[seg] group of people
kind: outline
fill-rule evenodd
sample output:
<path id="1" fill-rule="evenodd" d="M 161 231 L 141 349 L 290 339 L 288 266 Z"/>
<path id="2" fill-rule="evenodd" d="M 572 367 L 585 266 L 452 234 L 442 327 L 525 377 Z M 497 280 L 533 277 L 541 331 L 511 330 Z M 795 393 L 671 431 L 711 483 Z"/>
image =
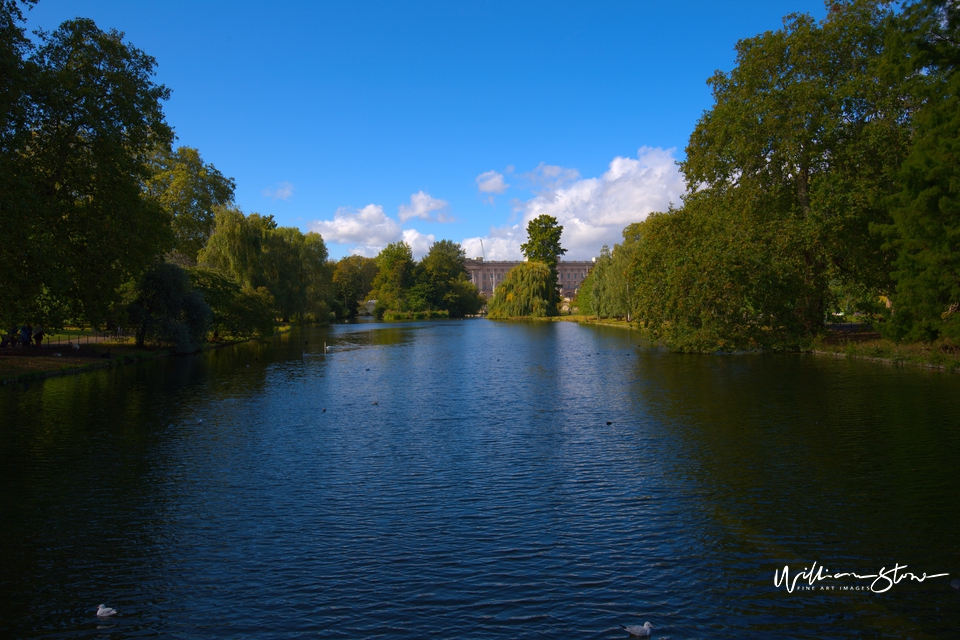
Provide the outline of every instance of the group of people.
<path id="1" fill-rule="evenodd" d="M 16 347 L 18 343 L 25 348 L 30 346 L 31 342 L 35 343 L 36 349 L 41 346 L 45 333 L 41 325 L 35 328 L 31 325 L 27 324 L 18 328 L 14 324 L 6 335 L 0 342 L 0 348 Z"/>

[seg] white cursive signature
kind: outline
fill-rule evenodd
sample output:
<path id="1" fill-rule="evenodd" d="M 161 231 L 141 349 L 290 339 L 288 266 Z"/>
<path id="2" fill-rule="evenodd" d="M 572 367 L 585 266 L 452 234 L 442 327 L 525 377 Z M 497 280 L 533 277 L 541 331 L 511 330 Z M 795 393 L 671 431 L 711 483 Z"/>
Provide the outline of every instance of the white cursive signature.
<path id="1" fill-rule="evenodd" d="M 901 566 L 897 562 L 890 570 L 883 566 L 878 573 L 861 575 L 853 572 L 838 572 L 830 574 L 828 570 L 814 562 L 810 567 L 795 573 L 791 580 L 789 564 L 784 566 L 782 573 L 778 570 L 775 571 L 774 582 L 775 587 L 785 586 L 790 594 L 796 589 L 798 581 L 804 580 L 811 588 L 818 582 L 832 579 L 853 578 L 859 580 L 874 579 L 869 588 L 871 592 L 878 593 L 884 593 L 904 579 L 908 579 L 918 582 L 923 582 L 929 578 L 946 577 L 949 573 L 943 573 L 928 575 L 924 573 L 920 576 L 903 570 L 907 569 L 908 565 Z"/>

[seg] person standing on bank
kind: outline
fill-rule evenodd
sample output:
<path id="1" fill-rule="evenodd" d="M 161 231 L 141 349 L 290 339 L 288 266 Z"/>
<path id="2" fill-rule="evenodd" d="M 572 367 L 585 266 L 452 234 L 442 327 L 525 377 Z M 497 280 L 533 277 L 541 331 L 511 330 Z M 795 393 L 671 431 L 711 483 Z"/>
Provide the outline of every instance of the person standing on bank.
<path id="1" fill-rule="evenodd" d="M 33 338 L 37 349 L 41 347 L 44 336 L 45 335 L 42 326 L 38 326 L 34 331 Z"/>

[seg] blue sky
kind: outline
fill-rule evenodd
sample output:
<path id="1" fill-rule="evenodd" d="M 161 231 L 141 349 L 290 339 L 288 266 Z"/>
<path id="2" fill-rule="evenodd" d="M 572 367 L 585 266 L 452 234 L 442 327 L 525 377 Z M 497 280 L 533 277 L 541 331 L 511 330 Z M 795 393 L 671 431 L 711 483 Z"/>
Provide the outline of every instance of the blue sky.
<path id="1" fill-rule="evenodd" d="M 783 15 L 802 11 L 823 18 L 821 0 L 753 0 L 650 2 L 475 1 L 467 2 L 287 2 L 269 6 L 262 2 L 42 0 L 28 14 L 28 29 L 51 29 L 75 16 L 92 17 L 101 28 L 124 31 L 128 42 L 157 58 L 157 80 L 173 90 L 164 110 L 182 145 L 197 147 L 203 158 L 237 181 L 236 202 L 244 211 L 274 215 L 279 224 L 322 232 L 333 258 L 354 253 L 373 255 L 387 243 L 405 238 L 421 256 L 435 239 L 461 241 L 470 256 L 481 255 L 480 239 L 487 259 L 515 259 L 529 219 L 546 212 L 560 219 L 568 259 L 587 259 L 618 240 L 624 226 L 679 200 L 684 188 L 675 166 L 699 117 L 712 103 L 706 80 L 716 69 L 731 70 L 736 40 L 781 27 Z"/>

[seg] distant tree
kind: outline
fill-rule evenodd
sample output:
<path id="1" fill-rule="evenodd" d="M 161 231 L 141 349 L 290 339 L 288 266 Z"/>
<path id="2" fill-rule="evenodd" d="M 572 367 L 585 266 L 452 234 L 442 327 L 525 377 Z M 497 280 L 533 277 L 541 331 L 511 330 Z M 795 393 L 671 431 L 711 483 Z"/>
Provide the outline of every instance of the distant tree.
<path id="1" fill-rule="evenodd" d="M 527 242 L 521 245 L 521 251 L 528 260 L 545 264 L 552 273 L 554 285 L 554 291 L 551 295 L 551 305 L 556 306 L 560 300 L 560 287 L 557 266 L 558 260 L 566 253 L 566 249 L 562 248 L 560 242 L 563 229 L 555 217 L 543 214 L 529 222 L 527 228 L 528 238 Z"/>
<path id="2" fill-rule="evenodd" d="M 162 147 L 156 151 L 151 159 L 153 173 L 146 182 L 146 192 L 170 215 L 174 238 L 173 250 L 187 257 L 189 261 L 196 263 L 197 256 L 214 230 L 216 207 L 232 203 L 235 186 L 234 179 L 226 177 L 211 164 L 204 163 L 197 149 L 186 147 L 180 147 L 172 152 Z"/>
<path id="3" fill-rule="evenodd" d="M 470 280 L 465 265 L 465 253 L 460 244 L 447 240 L 441 240 L 432 244 L 428 253 L 420 263 L 419 270 L 422 287 L 421 296 L 425 298 L 429 308 L 449 311 L 451 317 L 461 317 L 478 313 L 483 305 L 483 300 Z"/>
<path id="4" fill-rule="evenodd" d="M 200 292 L 193 289 L 187 274 L 181 267 L 170 263 L 161 263 L 143 273 L 137 287 L 137 297 L 128 310 L 130 323 L 136 327 L 136 344 L 142 348 L 147 340 L 170 344 L 176 353 L 188 353 L 198 350 L 203 342 L 212 313 Z"/>
<path id="5" fill-rule="evenodd" d="M 377 304 L 375 308 L 375 314 L 382 318 L 384 311 L 408 311 L 407 298 L 410 290 L 416 282 L 416 264 L 413 258 L 411 247 L 403 241 L 387 245 L 378 255 L 376 260 L 379 271 L 373 283 Z"/>
<path id="6" fill-rule="evenodd" d="M 277 314 L 287 321 L 295 317 L 302 320 L 310 316 L 323 321 L 328 319 L 330 298 L 332 294 L 331 272 L 327 264 L 327 250 L 321 236 L 313 231 L 305 235 L 297 228 L 277 226 L 272 216 L 262 216 L 256 213 L 246 216 L 236 208 L 218 207 L 215 230 L 198 256 L 201 266 L 214 269 L 231 277 L 244 288 L 255 289 L 265 287 L 274 299 Z"/>
<path id="7" fill-rule="evenodd" d="M 210 327 L 217 338 L 228 336 L 235 339 L 271 336 L 275 331 L 275 303 L 272 296 L 266 288 L 253 289 L 249 287 L 243 288 L 236 282 L 227 276 L 211 269 L 194 267 L 187 270 L 193 288 L 201 293 L 212 312 Z"/>
<path id="8" fill-rule="evenodd" d="M 347 318 L 355 316 L 358 311 L 360 298 L 364 295 L 363 288 L 363 274 L 361 270 L 359 256 L 348 256 L 337 262 L 332 275 L 335 303 L 335 310 L 339 318 Z"/>
<path id="9" fill-rule="evenodd" d="M 566 253 L 566 249 L 561 247 L 560 242 L 563 229 L 555 217 L 543 214 L 529 222 L 527 228 L 528 238 L 527 242 L 521 245 L 521 250 L 528 260 L 546 264 L 550 269 L 555 270 L 559 258 Z"/>
<path id="10" fill-rule="evenodd" d="M 532 261 L 519 264 L 508 272 L 502 283 L 497 287 L 493 297 L 488 304 L 488 317 L 492 319 L 503 319 L 515 317 L 539 317 L 554 316 L 558 314 L 556 299 L 556 278 L 549 266 L 541 262 Z"/>
<path id="11" fill-rule="evenodd" d="M 334 309 L 338 318 L 352 317 L 356 315 L 361 301 L 366 300 L 373 288 L 373 283 L 378 273 L 377 260 L 357 255 L 343 257 L 333 265 L 332 273 Z"/>

